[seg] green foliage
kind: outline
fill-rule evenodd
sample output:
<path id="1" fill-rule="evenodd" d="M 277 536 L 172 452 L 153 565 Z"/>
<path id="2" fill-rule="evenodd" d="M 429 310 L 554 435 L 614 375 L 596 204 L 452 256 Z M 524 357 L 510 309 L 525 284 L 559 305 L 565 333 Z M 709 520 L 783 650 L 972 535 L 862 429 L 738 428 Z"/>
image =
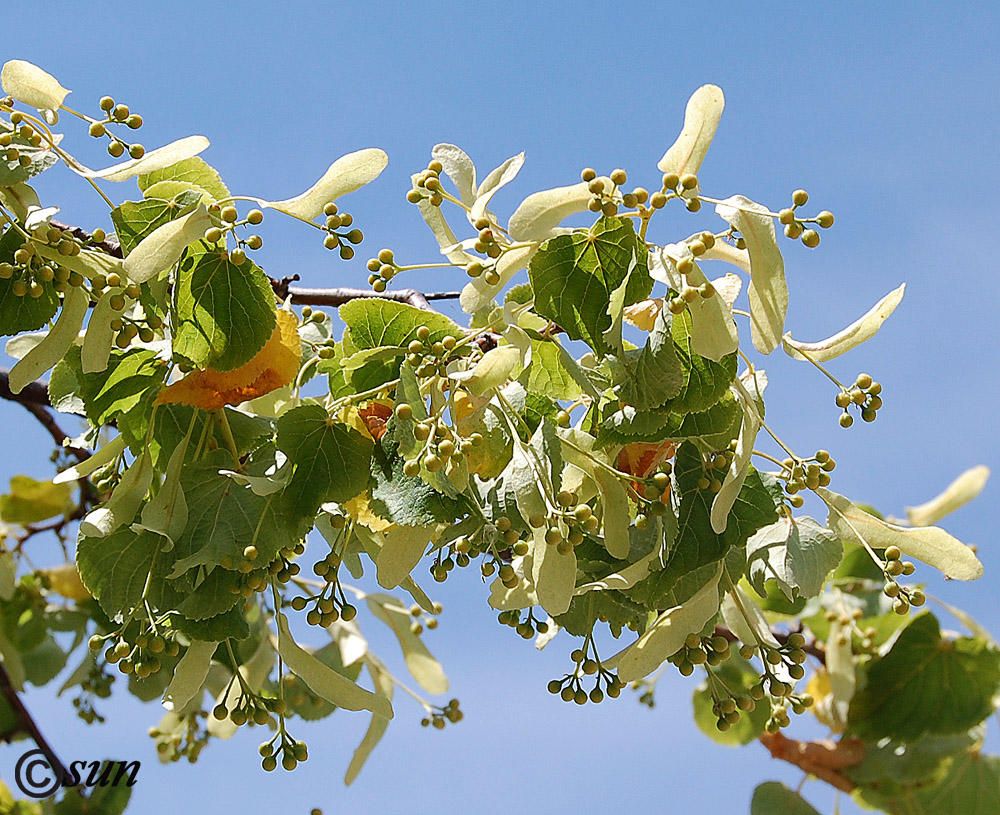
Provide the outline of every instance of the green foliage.
<path id="1" fill-rule="evenodd" d="M 426 568 L 435 583 L 467 570 L 492 581 L 487 600 L 517 635 L 554 648 L 576 637 L 567 673 L 548 685 L 564 701 L 585 704 L 619 696 L 630 681 L 649 705 L 662 672 L 699 673 L 693 713 L 700 729 L 727 746 L 768 739 L 809 709 L 854 754 L 823 776 L 884 812 L 995 812 L 999 787 L 997 759 L 979 754 L 983 725 L 1000 691 L 1000 650 L 976 621 L 956 610 L 970 636 L 945 636 L 931 614 L 906 615 L 926 601 L 910 556 L 961 580 L 983 571 L 974 551 L 937 527 L 898 525 L 828 489 L 835 463 L 825 451 L 803 456 L 785 447 L 764 420 L 766 378 L 749 350 L 828 360 L 872 337 L 902 296 L 902 289 L 829 341 L 801 344 L 783 333 L 788 296 L 774 218 L 809 246 L 833 217 L 807 214 L 802 190 L 780 214 L 742 197 L 704 197 L 696 175 L 722 113 L 722 91 L 710 85 L 695 92 L 678 143 L 661 159 L 652 189 L 628 191 L 624 171 L 529 195 L 501 227 L 490 200 L 520 170 L 523 156 L 512 158 L 477 187 L 473 160 L 454 145 L 438 145 L 409 193 L 449 261 L 475 277 L 461 297 L 469 327 L 434 311 L 376 296 L 350 300 L 332 315 L 279 301 L 281 285 L 248 257 L 262 242 L 241 231 L 272 213 L 315 222 L 325 245 L 349 260 L 365 236 L 337 201 L 378 176 L 387 157 L 374 147 L 341 158 L 306 192 L 281 202 L 233 198 L 217 172 L 197 156 L 208 140 L 192 136 L 95 175 L 111 184 L 136 178 L 144 200 L 114 204 L 111 216 L 125 260 L 116 257 L 111 236 L 55 228 L 25 181 L 61 159 L 83 172 L 31 112 L 66 91 L 41 70 L 17 61 L 6 66 L 0 113 L 0 328 L 23 359 L 60 313 L 90 315 L 77 343 L 75 321 L 47 385 L 54 409 L 85 417 L 90 428 L 72 445 L 95 448 L 52 481 L 17 476 L 0 505 L 0 655 L 13 688 L 50 683 L 72 656 L 74 706 L 87 722 L 119 671 L 139 700 L 162 698 L 169 711 L 153 732 L 163 759 L 196 758 L 205 746 L 253 720 L 272 737 L 261 746 L 261 767 L 293 769 L 309 752 L 291 733 L 297 720 L 367 710 L 373 718 L 345 777 L 352 781 L 393 716 L 394 669 L 368 648 L 370 625 L 387 625 L 417 686 L 433 698 L 449 690 L 445 674 L 421 638 L 442 611 L 421 584 Z M 865 374 L 838 389 L 843 424 L 876 417 L 882 386 Z M 800 795 L 772 781 L 757 787 L 750 810 L 757 815 L 816 813 Z M 33 536 L 77 536 L 74 562 L 37 570 L 25 553 Z M 719 230 L 668 235 L 661 208 L 696 210 L 715 202 Z M 961 479 L 922 512 L 935 520 L 982 489 L 983 473 Z M 729 277 L 710 284 L 695 261 L 722 260 L 750 279 L 748 313 Z M 375 296 L 408 269 L 385 248 L 367 263 Z M 422 701 L 426 723 L 438 729 L 463 718 L 457 702 Z M 797 514 L 805 490 L 828 506 L 827 524 Z M 128 795 L 99 791 L 88 800 L 119 813 Z M 461 229 L 447 220 L 449 178 L 459 190 Z M 37 353 L 9 381 L 20 388 L 42 367 Z M 585 210 L 595 214 L 588 227 L 559 226 Z M 74 791 L 54 811 L 83 811 Z M 13 728 L 11 710 L 0 706 L 0 728 Z M 307 624 L 322 644 L 299 643 Z M 410 598 L 370 590 L 373 581 Z"/>

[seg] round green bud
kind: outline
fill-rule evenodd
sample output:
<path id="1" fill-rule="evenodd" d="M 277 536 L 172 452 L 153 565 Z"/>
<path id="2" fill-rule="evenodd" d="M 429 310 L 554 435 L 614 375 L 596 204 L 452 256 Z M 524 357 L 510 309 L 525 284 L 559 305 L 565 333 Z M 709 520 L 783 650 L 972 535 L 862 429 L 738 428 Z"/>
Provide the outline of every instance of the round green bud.
<path id="1" fill-rule="evenodd" d="M 665 195 L 661 192 L 655 192 L 650 197 L 650 204 L 653 209 L 659 209 L 666 205 L 667 199 Z"/>
<path id="2" fill-rule="evenodd" d="M 119 104 L 115 106 L 111 112 L 111 116 L 118 121 L 125 121 L 131 113 L 127 105 Z"/>
<path id="3" fill-rule="evenodd" d="M 801 240 L 804 245 L 810 248 L 814 248 L 820 244 L 820 236 L 815 230 L 809 229 L 802 231 Z"/>
<path id="4" fill-rule="evenodd" d="M 99 122 L 93 122 L 88 129 L 89 135 L 96 138 L 104 136 L 107 132 L 103 123 Z"/>
<path id="5" fill-rule="evenodd" d="M 229 261 L 236 266 L 241 266 L 247 261 L 246 255 L 244 250 L 239 248 L 232 250 L 229 254 Z"/>
<path id="6" fill-rule="evenodd" d="M 793 240 L 799 238 L 805 229 L 798 222 L 793 222 L 793 223 L 786 225 L 783 231 L 786 237 Z"/>
<path id="7" fill-rule="evenodd" d="M 209 227 L 204 234 L 204 239 L 212 243 L 217 243 L 222 240 L 223 233 L 221 229 L 217 227 Z"/>
<path id="8" fill-rule="evenodd" d="M 142 158 L 145 154 L 145 150 L 144 145 L 137 143 L 131 145 L 128 149 L 129 154 L 132 159 L 138 159 Z"/>
<path id="9" fill-rule="evenodd" d="M 125 147 L 123 143 L 119 141 L 111 141 L 107 148 L 107 152 L 113 157 L 117 158 L 123 155 L 125 151 Z"/>
<path id="10" fill-rule="evenodd" d="M 902 555 L 901 551 L 898 547 L 893 545 L 886 548 L 884 552 L 884 556 L 887 561 L 899 561 Z"/>
<path id="11" fill-rule="evenodd" d="M 804 206 L 808 201 L 809 197 L 807 192 L 802 189 L 797 189 L 792 194 L 792 199 L 795 206 Z"/>
<path id="12" fill-rule="evenodd" d="M 219 215 L 222 220 L 228 223 L 234 223 L 238 218 L 238 212 L 236 206 L 228 205 L 221 208 Z"/>
<path id="13" fill-rule="evenodd" d="M 627 183 L 627 174 L 625 170 L 621 169 L 614 169 L 610 175 L 610 178 L 613 184 L 617 186 L 621 186 Z"/>
<path id="14" fill-rule="evenodd" d="M 141 128 L 143 121 L 142 117 L 137 114 L 130 114 L 125 120 L 126 126 L 134 130 Z"/>
<path id="15" fill-rule="evenodd" d="M 793 209 L 789 208 L 782 208 L 778 214 L 778 219 L 781 224 L 786 225 L 793 223 L 795 220 L 795 214 Z"/>
<path id="16" fill-rule="evenodd" d="M 102 96 L 99 101 L 99 105 L 100 109 L 107 112 L 112 110 L 115 106 L 115 102 L 113 98 L 109 96 Z"/>
<path id="17" fill-rule="evenodd" d="M 850 414 L 845 412 L 839 418 L 839 423 L 841 427 L 848 428 L 853 425 L 853 418 Z"/>
<path id="18" fill-rule="evenodd" d="M 825 210 L 817 214 L 816 221 L 821 228 L 830 228 L 834 223 L 834 214 Z"/>

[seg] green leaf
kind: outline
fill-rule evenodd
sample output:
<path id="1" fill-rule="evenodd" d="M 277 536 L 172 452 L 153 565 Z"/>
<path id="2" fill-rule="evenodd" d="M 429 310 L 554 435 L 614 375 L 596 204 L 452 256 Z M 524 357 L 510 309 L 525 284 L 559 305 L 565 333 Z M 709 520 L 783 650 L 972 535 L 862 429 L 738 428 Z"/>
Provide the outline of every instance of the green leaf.
<path id="1" fill-rule="evenodd" d="M 371 469 L 370 463 L 374 446 L 373 441 L 348 425 L 335 421 L 320 405 L 304 405 L 286 412 L 277 421 L 277 445 L 288 457 L 294 468 L 291 480 L 281 496 L 304 514 L 311 509 L 314 513 L 321 503 L 332 501 L 344 503 L 364 491 L 368 485 Z"/>
<path id="2" fill-rule="evenodd" d="M 635 268 L 623 305 L 633 304 L 647 296 L 653 285 L 648 272 L 646 249 L 639 243 L 630 219 L 601 217 L 590 230 L 557 236 L 548 240 L 530 260 L 529 273 L 535 296 L 535 309 L 538 314 L 554 322 L 566 331 L 570 338 L 583 340 L 600 355 L 612 350 L 603 335 L 613 325 L 608 310 L 609 297 L 626 279 L 634 260 Z"/>
<path id="3" fill-rule="evenodd" d="M 224 613 L 201 620 L 193 620 L 178 614 L 172 615 L 171 620 L 172 625 L 192 639 L 210 642 L 219 642 L 229 639 L 236 641 L 244 640 L 250 636 L 250 628 L 240 605 L 236 605 Z"/>
<path id="4" fill-rule="evenodd" d="M 856 793 L 862 800 L 889 811 L 893 811 L 890 807 L 907 815 L 943 815 L 947 813 L 960 813 L 964 815 L 992 815 L 1000 810 L 1000 757 L 985 755 L 972 751 L 951 760 L 946 770 L 935 784 L 904 791 L 899 797 L 887 798 L 872 791 L 864 790 Z"/>
<path id="5" fill-rule="evenodd" d="M 819 593 L 829 573 L 842 561 L 844 549 L 843 544 L 835 534 L 809 516 L 795 518 L 783 518 L 755 533 L 747 542 L 748 576 L 751 584 L 762 597 L 766 594 L 765 581 L 773 579 L 790 602 L 800 596 L 813 597 Z"/>
<path id="6" fill-rule="evenodd" d="M 620 407 L 613 402 L 606 406 L 604 415 L 597 430 L 598 446 L 626 444 L 637 441 L 656 442 L 687 439 L 695 443 L 699 448 L 707 450 L 718 450 L 726 448 L 739 431 L 743 413 L 732 394 L 727 393 L 720 401 L 705 411 L 685 414 L 672 413 L 665 409 L 650 411 L 638 411 L 631 406 Z"/>
<path id="7" fill-rule="evenodd" d="M 0 520 L 13 524 L 28 524 L 40 522 L 53 517 L 68 514 L 74 509 L 71 495 L 74 485 L 66 483 L 55 484 L 51 481 L 38 481 L 26 475 L 16 475 L 11 477 L 9 486 L 10 492 L 0 496 Z"/>
<path id="8" fill-rule="evenodd" d="M 167 371 L 167 366 L 153 351 L 145 349 L 131 349 L 123 352 L 116 349 L 110 356 L 106 368 L 99 373 L 83 373 L 81 369 L 77 369 L 78 392 L 83 399 L 89 419 L 94 426 L 117 422 L 130 445 L 134 448 L 144 444 L 149 418 L 148 407 L 159 391 Z M 76 368 L 80 353 L 77 347 L 73 345 L 60 365 Z"/>
<path id="9" fill-rule="evenodd" d="M 938 783 L 951 767 L 951 758 L 959 758 L 980 743 L 984 734 L 979 727 L 968 732 L 945 736 L 925 735 L 913 741 L 883 740 L 864 744 L 865 757 L 861 763 L 843 770 L 846 777 L 863 788 L 858 792 L 865 800 L 883 808 L 890 800 Z"/>
<path id="10" fill-rule="evenodd" d="M 818 811 L 814 808 L 797 793 L 791 790 L 780 782 L 766 782 L 756 787 L 751 803 L 751 815 L 819 815 Z"/>
<path id="11" fill-rule="evenodd" d="M 110 213 L 124 256 L 129 255 L 141 241 L 159 227 L 189 212 L 196 207 L 201 199 L 199 194 L 189 191 L 184 191 L 167 200 L 151 198 L 136 202 L 132 201 L 123 202 Z"/>
<path id="12" fill-rule="evenodd" d="M 0 279 L 0 336 L 11 336 L 27 331 L 33 331 L 42 327 L 55 315 L 59 307 L 59 298 L 51 282 L 42 283 L 43 291 L 41 297 L 35 298 L 29 295 L 19 296 L 15 295 L 12 289 L 15 278 Z M 13 264 L 13 253 L 22 246 L 23 240 L 18 232 L 13 228 L 8 228 L 0 238 L 0 263 L 5 262 Z"/>
<path id="13" fill-rule="evenodd" d="M 723 558 L 732 547 L 742 545 L 759 528 L 776 520 L 777 514 L 773 498 L 755 470 L 751 468 L 729 514 L 725 532 L 716 534 L 710 522 L 711 504 L 715 494 L 709 489 L 699 490 L 697 485 L 704 472 L 701 455 L 692 443 L 685 443 L 678 449 L 674 466 L 677 493 L 680 499 L 677 537 L 664 558 L 664 569 L 650 578 L 655 580 L 660 591 L 666 590 L 680 577 L 689 572 Z"/>
<path id="14" fill-rule="evenodd" d="M 173 343 L 173 350 L 199 367 L 225 371 L 239 367 L 254 357 L 271 336 L 276 322 L 273 292 L 263 271 L 248 259 L 239 265 L 232 262 L 224 251 L 214 251 L 187 257 L 181 264 L 176 302 L 177 320 Z"/>
<path id="15" fill-rule="evenodd" d="M 358 298 L 339 307 L 339 315 L 350 330 L 350 339 L 358 350 L 389 346 L 405 348 L 410 342 L 416 339 L 417 328 L 425 324 L 430 331 L 429 342 L 441 341 L 448 335 L 459 339 L 464 333 L 460 327 L 444 315 L 419 309 L 404 303 L 372 298 Z"/>
<path id="16" fill-rule="evenodd" d="M 194 156 L 138 177 L 137 182 L 140 190 L 145 191 L 155 184 L 165 181 L 186 182 L 197 186 L 208 192 L 216 201 L 228 198 L 230 193 L 217 171 L 199 157 Z"/>
<path id="17" fill-rule="evenodd" d="M 606 621 L 613 634 L 620 635 L 621 631 L 631 623 L 637 625 L 644 624 L 648 616 L 648 612 L 646 608 L 630 599 L 621 592 L 613 590 L 602 590 L 574 596 L 567 611 L 554 618 L 559 626 L 573 636 L 584 637 L 590 633 L 595 619 Z"/>
<path id="18" fill-rule="evenodd" d="M 633 352 L 634 359 L 627 363 L 632 369 L 632 375 L 620 388 L 621 397 L 629 404 L 642 411 L 660 407 L 679 395 L 682 387 L 690 384 L 690 369 L 685 370 L 677 353 L 666 309 L 661 309 L 656 318 L 653 329 L 641 351 Z"/>
<path id="19" fill-rule="evenodd" d="M 695 690 L 693 696 L 694 720 L 703 733 L 717 743 L 732 746 L 748 744 L 763 733 L 770 715 L 769 706 L 764 704 L 758 705 L 751 711 L 741 712 L 740 719 L 727 730 L 721 731 L 717 726 L 718 716 L 713 712 L 714 698 L 711 691 L 711 686 L 706 680 Z M 734 654 L 727 661 L 716 667 L 708 669 L 735 694 L 747 694 L 760 679 L 759 675 L 749 663 Z"/>
<path id="20" fill-rule="evenodd" d="M 188 511 L 188 523 L 177 539 L 172 554 L 175 560 L 169 577 L 175 578 L 198 566 L 238 568 L 245 548 L 251 544 L 258 549 L 258 560 L 261 565 L 271 564 L 280 549 L 293 543 L 297 538 L 294 527 L 274 495 L 261 496 L 218 471 L 232 462 L 229 452 L 218 450 L 195 463 L 186 464 L 181 475 L 181 484 Z M 310 510 L 303 506 L 301 510 L 305 515 Z"/>
<path id="21" fill-rule="evenodd" d="M 684 383 L 678 395 L 665 404 L 664 408 L 679 414 L 702 412 L 714 405 L 728 393 L 731 384 L 736 376 L 738 362 L 736 353 L 727 355 L 717 362 L 693 353 L 691 349 L 691 315 L 684 312 L 672 317 L 671 330 L 675 345 L 675 349 L 685 375 Z"/>
<path id="22" fill-rule="evenodd" d="M 81 536 L 77 546 L 76 560 L 84 585 L 99 602 L 106 614 L 113 619 L 127 614 L 140 602 L 147 579 L 157 559 L 157 554 L 165 539 L 155 533 L 145 531 L 137 533 L 126 527 L 102 538 Z"/>
<path id="23" fill-rule="evenodd" d="M 465 500 L 447 496 L 437 491 L 421 478 L 406 476 L 403 472 L 404 458 L 390 450 L 388 457 L 381 451 L 372 457 L 371 468 L 374 484 L 371 490 L 370 508 L 380 517 L 395 523 L 407 526 L 428 526 L 438 523 L 452 523 L 468 513 L 469 509 Z"/>
<path id="24" fill-rule="evenodd" d="M 848 719 L 849 732 L 866 739 L 896 738 L 911 741 L 925 733 L 950 734 L 967 730 L 983 721 L 993 710 L 992 698 L 1000 689 L 1000 650 L 981 640 L 972 638 L 942 639 L 938 620 L 928 611 L 917 617 L 901 632 L 888 653 L 872 660 L 861 668 L 864 682 L 852 699 Z"/>

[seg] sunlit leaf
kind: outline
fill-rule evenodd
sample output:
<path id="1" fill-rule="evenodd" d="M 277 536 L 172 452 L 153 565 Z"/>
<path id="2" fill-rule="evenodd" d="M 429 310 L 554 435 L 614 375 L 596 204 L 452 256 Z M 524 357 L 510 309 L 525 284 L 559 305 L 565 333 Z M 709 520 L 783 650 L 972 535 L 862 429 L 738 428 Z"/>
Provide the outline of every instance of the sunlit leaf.
<path id="1" fill-rule="evenodd" d="M 175 220 L 170 221 L 157 228 L 140 242 L 124 260 L 123 267 L 131 280 L 138 283 L 147 282 L 175 264 L 189 245 L 202 237 L 207 229 L 212 226 L 212 221 L 203 205 L 190 213 Z"/>
<path id="2" fill-rule="evenodd" d="M 218 646 L 217 642 L 193 640 L 175 668 L 173 677 L 163 697 L 163 707 L 170 711 L 180 711 L 202 690 L 210 668 L 212 658 Z"/>
<path id="3" fill-rule="evenodd" d="M 633 644 L 604 662 L 605 667 L 616 668 L 620 679 L 624 682 L 640 679 L 653 671 L 682 646 L 687 635 L 700 630 L 719 611 L 719 596 L 718 587 L 723 571 L 721 562 L 714 574 L 696 593 L 683 603 L 665 610 Z"/>
<path id="4" fill-rule="evenodd" d="M 38 481 L 26 475 L 13 475 L 9 483 L 9 492 L 0 496 L 0 520 L 10 523 L 23 525 L 38 522 L 71 512 L 73 505 L 71 498 L 72 488 L 71 484 L 55 484 L 50 481 Z"/>
<path id="5" fill-rule="evenodd" d="M 147 174 L 170 166 L 200 153 L 206 149 L 210 143 L 206 137 L 198 135 L 186 137 L 154 150 L 148 152 L 138 159 L 131 159 L 104 169 L 95 171 L 82 167 L 78 168 L 70 163 L 70 167 L 83 176 L 89 178 L 98 178 L 115 182 L 124 181 L 142 174 Z"/>
<path id="6" fill-rule="evenodd" d="M 84 318 L 89 308 L 89 294 L 81 287 L 70 287 L 65 296 L 62 310 L 57 321 L 46 337 L 13 366 L 9 374 L 9 383 L 11 391 L 16 394 L 56 364 L 65 354 L 69 347 L 76 340 Z"/>

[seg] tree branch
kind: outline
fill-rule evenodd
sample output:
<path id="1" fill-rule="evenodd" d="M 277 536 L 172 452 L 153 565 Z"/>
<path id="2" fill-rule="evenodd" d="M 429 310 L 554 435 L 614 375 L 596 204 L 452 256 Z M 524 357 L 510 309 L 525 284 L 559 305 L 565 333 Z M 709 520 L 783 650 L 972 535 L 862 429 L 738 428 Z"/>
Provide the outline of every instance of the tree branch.
<path id="1" fill-rule="evenodd" d="M 842 791 L 849 793 L 853 791 L 856 785 L 841 772 L 857 765 L 865 759 L 866 751 L 861 740 L 854 738 L 834 742 L 830 740 L 802 741 L 787 738 L 780 731 L 772 734 L 766 732 L 759 737 L 760 742 L 766 747 L 773 757 L 786 761 Z"/>
<path id="2" fill-rule="evenodd" d="M 58 447 L 65 450 L 79 461 L 83 461 L 90 457 L 90 452 L 71 446 L 64 446 L 64 443 L 69 437 L 58 425 L 47 409 L 50 405 L 47 388 L 44 382 L 35 381 L 29 384 L 17 394 L 12 393 L 9 384 L 8 370 L 0 367 L 0 398 L 19 403 L 34 416 L 50 435 Z"/>
<path id="3" fill-rule="evenodd" d="M 4 665 L 0 661 L 0 692 L 6 700 L 13 712 L 16 720 L 15 725 L 6 732 L 0 734 L 0 738 L 10 743 L 14 736 L 22 733 L 30 737 L 44 754 L 54 773 L 58 773 L 60 778 L 68 778 L 69 774 L 65 766 L 61 761 L 42 733 L 13 686 Z"/>

